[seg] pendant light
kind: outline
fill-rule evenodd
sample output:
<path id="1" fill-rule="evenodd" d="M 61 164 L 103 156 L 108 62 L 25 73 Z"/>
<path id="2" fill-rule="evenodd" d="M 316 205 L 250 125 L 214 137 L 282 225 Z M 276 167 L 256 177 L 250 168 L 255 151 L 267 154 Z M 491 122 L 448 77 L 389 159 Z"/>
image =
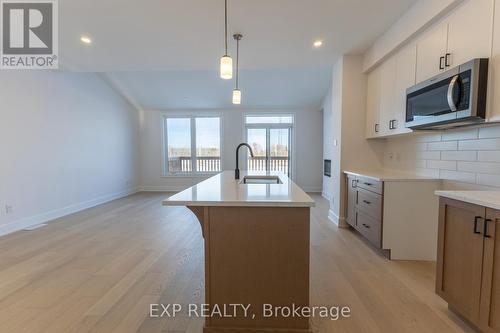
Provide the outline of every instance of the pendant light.
<path id="1" fill-rule="evenodd" d="M 237 105 L 241 104 L 241 90 L 239 90 L 239 43 L 243 36 L 240 34 L 234 34 L 233 37 L 236 40 L 237 44 L 236 66 L 236 71 L 235 88 L 233 91 L 233 104 L 237 104 Z"/>
<path id="2" fill-rule="evenodd" d="M 225 29 L 224 27 L 225 35 L 225 53 L 223 57 L 221 57 L 220 62 L 220 77 L 223 79 L 232 79 L 232 75 L 233 69 L 232 59 L 228 54 L 228 46 L 227 25 L 227 0 L 225 0 Z"/>

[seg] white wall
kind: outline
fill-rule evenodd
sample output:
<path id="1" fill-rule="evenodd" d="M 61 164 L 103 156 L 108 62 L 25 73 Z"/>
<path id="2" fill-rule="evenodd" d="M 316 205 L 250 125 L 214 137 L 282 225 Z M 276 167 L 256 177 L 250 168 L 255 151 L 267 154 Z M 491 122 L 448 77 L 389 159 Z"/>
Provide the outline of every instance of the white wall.
<path id="1" fill-rule="evenodd" d="M 0 225 L 0 235 L 31 224 L 36 224 L 130 193 L 138 184 L 138 112 L 96 74 L 84 73 L 2 71 L 0 78 L 0 99 L 1 103 L 0 122 Z M 6 214 L 5 205 L 13 206 L 13 213 Z"/>
<path id="2" fill-rule="evenodd" d="M 223 157 L 222 161 L 224 170 L 235 170 L 235 149 L 240 142 L 244 142 L 244 133 L 243 114 L 247 112 L 264 113 L 293 113 L 295 117 L 294 130 L 295 134 L 294 149 L 296 163 L 293 174 L 294 181 L 306 191 L 321 192 L 322 184 L 322 113 L 318 110 L 234 110 L 201 110 L 164 111 L 152 110 L 142 111 L 141 118 L 141 186 L 142 190 L 159 191 L 179 191 L 195 184 L 200 181 L 200 177 L 191 177 L 176 176 L 164 177 L 162 167 L 162 117 L 164 113 L 180 112 L 188 114 L 202 112 L 221 113 L 223 120 Z"/>

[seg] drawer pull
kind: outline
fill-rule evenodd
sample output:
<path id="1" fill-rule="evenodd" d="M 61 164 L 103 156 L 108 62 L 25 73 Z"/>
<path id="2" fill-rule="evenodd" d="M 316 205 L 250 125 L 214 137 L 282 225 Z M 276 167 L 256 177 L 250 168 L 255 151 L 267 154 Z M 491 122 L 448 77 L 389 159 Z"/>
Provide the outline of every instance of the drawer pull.
<path id="1" fill-rule="evenodd" d="M 364 185 L 369 186 L 373 186 L 373 184 L 371 183 L 364 182 Z"/>
<path id="2" fill-rule="evenodd" d="M 484 230 L 483 234 L 485 238 L 491 238 L 491 235 L 488 235 L 488 223 L 490 222 L 494 222 L 490 219 L 486 219 L 484 223 Z"/>
<path id="3" fill-rule="evenodd" d="M 363 223 L 362 225 L 366 228 L 368 228 L 369 230 L 370 226 Z"/>
<path id="4" fill-rule="evenodd" d="M 477 231 L 478 220 L 483 218 L 480 216 L 476 216 L 474 220 L 474 234 L 481 234 L 481 232 Z"/>
<path id="5" fill-rule="evenodd" d="M 363 201 L 364 203 L 369 205 L 372 203 L 370 201 L 364 200 Z"/>

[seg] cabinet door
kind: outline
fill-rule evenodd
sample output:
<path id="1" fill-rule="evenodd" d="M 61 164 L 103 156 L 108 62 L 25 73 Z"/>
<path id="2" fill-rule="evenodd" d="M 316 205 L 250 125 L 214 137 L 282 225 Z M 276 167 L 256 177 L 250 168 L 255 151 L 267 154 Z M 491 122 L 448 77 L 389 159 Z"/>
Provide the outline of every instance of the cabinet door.
<path id="1" fill-rule="evenodd" d="M 441 198 L 440 205 L 438 236 L 438 255 L 436 289 L 437 294 L 447 301 L 450 307 L 460 313 L 474 324 L 479 324 L 479 314 L 483 249 L 483 219 L 486 208 L 450 199 Z"/>
<path id="2" fill-rule="evenodd" d="M 394 117 L 395 111 L 396 87 L 396 60 L 394 56 L 386 60 L 380 67 L 380 99 L 379 134 L 381 136 L 389 135 L 391 131 L 389 126 L 390 122 Z"/>
<path id="3" fill-rule="evenodd" d="M 380 95 L 381 91 L 380 72 L 380 68 L 376 68 L 376 69 L 369 73 L 367 79 L 367 98 L 366 121 L 366 138 L 373 138 L 379 136 L 380 128 L 379 115 L 380 117 Z"/>
<path id="4" fill-rule="evenodd" d="M 357 193 L 356 177 L 354 176 L 349 175 L 347 178 L 348 184 L 347 183 L 348 191 L 347 213 L 347 217 L 346 220 L 348 224 L 354 227 L 356 226 L 356 215 Z"/>
<path id="5" fill-rule="evenodd" d="M 442 71 L 440 68 L 440 57 L 445 56 L 447 45 L 447 35 L 448 25 L 441 22 L 438 26 L 433 28 L 425 33 L 417 42 L 417 56 L 416 79 L 417 83 L 427 80 L 434 76 Z"/>
<path id="6" fill-rule="evenodd" d="M 448 45 L 447 49 L 449 54 L 447 68 L 457 66 L 475 58 L 489 58 L 491 54 L 491 47 L 493 27 L 493 23 L 492 18 L 493 14 L 494 0 L 469 0 L 463 2 L 453 13 L 449 18 L 448 39 Z"/>
<path id="7" fill-rule="evenodd" d="M 480 327 L 484 332 L 491 333 L 496 333 L 500 332 L 500 211 L 488 209 L 486 214 L 487 222 L 487 227 L 484 234 L 485 238 L 484 244 L 483 281 L 481 296 Z"/>
<path id="8" fill-rule="evenodd" d="M 495 15 L 494 13 L 495 20 L 493 36 L 493 52 L 490 61 L 489 65 L 490 71 L 490 75 L 489 79 L 490 83 L 488 94 L 490 100 L 487 117 L 489 121 L 500 121 L 500 0 L 495 7 Z"/>
<path id="9" fill-rule="evenodd" d="M 408 133 L 412 131 L 405 127 L 406 115 L 406 89 L 416 84 L 416 62 L 417 50 L 415 44 L 410 44 L 397 53 L 396 58 L 395 102 L 393 118 L 394 129 L 390 130 L 394 134 Z"/>

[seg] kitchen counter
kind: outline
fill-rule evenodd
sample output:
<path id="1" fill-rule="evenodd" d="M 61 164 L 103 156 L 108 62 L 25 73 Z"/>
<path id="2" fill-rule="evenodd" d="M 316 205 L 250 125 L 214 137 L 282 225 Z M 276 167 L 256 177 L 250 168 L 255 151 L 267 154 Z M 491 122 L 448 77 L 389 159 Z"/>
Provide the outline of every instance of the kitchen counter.
<path id="1" fill-rule="evenodd" d="M 418 175 L 415 174 L 396 171 L 387 170 L 367 171 L 344 170 L 343 172 L 351 175 L 367 177 L 379 181 L 389 182 L 394 181 L 402 181 L 406 182 L 417 181 L 421 182 L 422 181 L 441 181 L 440 179 L 436 178 Z"/>
<path id="2" fill-rule="evenodd" d="M 311 207 L 315 205 L 313 199 L 284 174 L 277 172 L 263 173 L 242 171 L 240 175 L 240 180 L 234 180 L 234 171 L 224 171 L 181 192 L 174 195 L 163 201 L 163 205 L 168 206 L 234 206 L 257 207 Z M 241 180 L 248 175 L 274 175 L 280 178 L 281 184 L 240 184 Z"/>
<path id="3" fill-rule="evenodd" d="M 500 191 L 436 191 L 435 194 L 441 197 L 445 197 L 451 199 L 462 201 L 493 209 L 500 210 Z"/>
<path id="4" fill-rule="evenodd" d="M 305 307 L 309 307 L 310 247 L 310 207 L 314 206 L 314 200 L 282 173 L 256 173 L 240 172 L 240 180 L 234 180 L 234 171 L 224 171 L 164 200 L 163 206 L 185 206 L 193 212 L 200 223 L 204 240 L 205 274 L 205 302 L 210 312 L 217 306 L 233 304 L 246 304 L 251 306 L 250 312 L 254 312 L 255 316 L 246 316 L 241 312 L 232 317 L 205 317 L 204 333 L 225 333 L 244 332 L 248 333 L 279 332 L 311 333 L 308 317 L 292 318 L 284 316 L 266 317 L 262 311 L 263 304 Z M 245 176 L 253 175 L 266 176 L 278 176 L 281 184 L 245 184 L 241 183 Z"/>

